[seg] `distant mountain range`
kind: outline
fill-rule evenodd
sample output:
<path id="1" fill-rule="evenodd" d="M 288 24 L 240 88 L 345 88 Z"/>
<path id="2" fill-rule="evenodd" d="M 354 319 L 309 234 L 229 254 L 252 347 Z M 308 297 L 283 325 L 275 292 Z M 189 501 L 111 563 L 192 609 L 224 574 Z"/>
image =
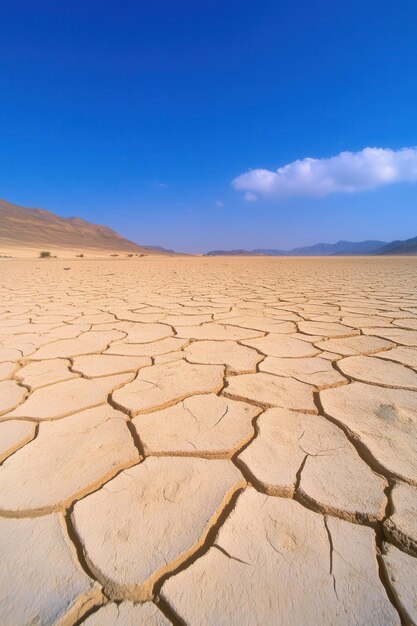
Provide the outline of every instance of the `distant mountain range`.
<path id="1" fill-rule="evenodd" d="M 254 251 L 249 251 L 242 249 L 238 249 L 234 250 L 217 250 L 211 251 L 205 254 L 204 256 L 259 256 L 260 254 L 259 252 L 258 254 Z"/>
<path id="2" fill-rule="evenodd" d="M 377 252 L 378 255 L 417 255 L 417 236 L 403 241 L 398 240 L 394 241 L 379 249 Z"/>
<path id="3" fill-rule="evenodd" d="M 42 250 L 78 253 L 100 253 L 121 252 L 130 253 L 130 256 L 144 254 L 176 254 L 172 251 L 156 246 L 141 246 L 120 236 L 117 232 L 105 226 L 94 224 L 78 217 L 64 218 L 42 209 L 24 208 L 0 199 L 0 256 L 14 255 L 19 251 L 30 251 L 36 255 Z M 290 250 L 274 249 L 255 249 L 251 251 L 242 249 L 232 250 L 217 250 L 209 252 L 204 256 L 333 256 L 374 255 L 417 255 L 417 237 L 408 240 L 387 242 L 370 240 L 358 242 L 339 241 L 335 244 L 321 243 L 311 246 L 294 248 Z"/>
<path id="4" fill-rule="evenodd" d="M 333 244 L 321 243 L 310 246 L 294 248 L 288 251 L 280 250 L 266 250 L 258 249 L 253 251 L 258 254 L 264 254 L 274 256 L 322 256 L 341 255 L 345 254 L 352 255 L 371 254 L 388 244 L 387 242 L 370 240 L 361 242 L 350 242 L 341 240 Z"/>
<path id="5" fill-rule="evenodd" d="M 173 254 L 177 254 L 174 250 L 165 248 L 161 246 L 158 246 L 149 245 L 145 246 L 147 250 L 164 253 Z"/>
<path id="6" fill-rule="evenodd" d="M 358 242 L 339 241 L 334 244 L 322 243 L 310 246 L 294 248 L 289 250 L 275 249 L 255 249 L 251 251 L 240 249 L 228 251 L 222 250 L 209 251 L 205 256 L 304 256 L 348 256 L 371 255 L 417 255 L 417 237 L 403 241 L 394 241 L 390 243 L 381 241 L 369 240 Z"/>

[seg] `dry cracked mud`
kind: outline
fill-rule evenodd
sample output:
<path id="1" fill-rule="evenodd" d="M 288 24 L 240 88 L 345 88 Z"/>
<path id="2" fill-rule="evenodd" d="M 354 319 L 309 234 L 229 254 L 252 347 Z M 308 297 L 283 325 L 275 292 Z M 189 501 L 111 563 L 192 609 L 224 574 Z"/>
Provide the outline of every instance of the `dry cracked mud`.
<path id="1" fill-rule="evenodd" d="M 0 292 L 0 623 L 6 626 L 171 624 L 210 625 L 383 625 L 417 624 L 417 258 L 230 258 L 144 257 L 108 259 L 1 260 Z"/>

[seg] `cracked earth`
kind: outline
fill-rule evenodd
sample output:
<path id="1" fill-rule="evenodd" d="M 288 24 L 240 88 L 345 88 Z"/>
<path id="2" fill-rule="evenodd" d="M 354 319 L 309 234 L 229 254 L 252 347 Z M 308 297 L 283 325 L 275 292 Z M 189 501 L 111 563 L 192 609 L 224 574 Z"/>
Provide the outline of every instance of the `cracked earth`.
<path id="1" fill-rule="evenodd" d="M 139 259 L 3 261 L 0 282 L 0 622 L 6 626 L 33 624 L 88 625 L 186 624 L 195 625 L 382 625 L 417 624 L 417 258 L 338 258 L 312 259 L 148 257 Z"/>

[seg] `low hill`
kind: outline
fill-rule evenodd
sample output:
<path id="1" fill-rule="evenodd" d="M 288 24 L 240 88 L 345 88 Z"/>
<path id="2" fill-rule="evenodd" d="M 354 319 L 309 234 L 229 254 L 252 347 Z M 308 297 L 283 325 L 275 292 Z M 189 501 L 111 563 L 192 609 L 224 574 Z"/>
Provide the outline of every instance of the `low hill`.
<path id="1" fill-rule="evenodd" d="M 332 244 L 321 243 L 313 246 L 295 249 L 291 250 L 291 255 L 310 256 L 321 256 L 342 255 L 346 255 L 350 256 L 355 255 L 366 255 L 374 252 L 385 245 L 388 242 L 369 240 L 358 242 L 351 242 L 342 240 Z"/>
<path id="2" fill-rule="evenodd" d="M 417 255 L 417 236 L 403 241 L 398 240 L 394 241 L 379 249 L 376 253 L 378 255 Z"/>
<path id="3" fill-rule="evenodd" d="M 256 253 L 241 249 L 238 249 L 234 250 L 229 250 L 231 251 L 223 250 L 217 250 L 211 251 L 205 254 L 205 256 L 251 256 L 256 255 Z"/>
<path id="4" fill-rule="evenodd" d="M 316 256 L 349 255 L 366 255 L 374 253 L 381 248 L 385 246 L 387 242 L 369 240 L 361 242 L 350 242 L 341 240 L 333 244 L 321 243 L 310 246 L 295 248 L 289 250 L 273 249 L 255 249 L 252 251 L 239 250 L 225 251 L 214 251 L 207 253 L 208 256 L 227 255 L 251 255 L 274 256 Z"/>
<path id="5" fill-rule="evenodd" d="M 150 251 L 158 252 L 168 254 L 177 254 L 174 250 L 162 247 L 162 246 L 147 245 L 145 246 L 141 246 L 143 247 Z M 182 253 L 180 254 L 184 254 L 186 253 Z"/>
<path id="6" fill-rule="evenodd" d="M 138 254 L 158 253 L 146 247 L 142 247 L 122 237 L 115 231 L 105 226 L 94 224 L 77 217 L 65 218 L 56 215 L 46 210 L 21 207 L 0 199 L 0 254 L 15 254 L 34 253 L 39 250 L 74 252 L 99 254 L 115 252 Z"/>

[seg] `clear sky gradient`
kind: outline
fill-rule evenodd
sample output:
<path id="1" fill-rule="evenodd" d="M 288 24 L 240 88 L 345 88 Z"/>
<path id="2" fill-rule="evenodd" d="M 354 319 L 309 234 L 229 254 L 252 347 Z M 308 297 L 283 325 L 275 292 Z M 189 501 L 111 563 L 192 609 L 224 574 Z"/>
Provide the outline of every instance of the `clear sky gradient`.
<path id="1" fill-rule="evenodd" d="M 207 0 L 203 2 L 188 0 L 99 0 L 2 0 L 0 10 L 0 197 L 20 205 L 45 208 L 64 216 L 75 215 L 111 226 L 134 241 L 193 252 L 222 248 L 287 248 L 324 241 L 407 238 L 417 235 L 417 183 L 408 180 L 353 193 L 337 191 L 323 196 L 256 194 L 257 202 L 249 201 L 230 183 L 250 169 L 274 170 L 306 156 L 325 160 L 344 151 L 358 152 L 369 146 L 394 150 L 417 146 L 417 0 L 333 0 L 263 1 Z"/>

